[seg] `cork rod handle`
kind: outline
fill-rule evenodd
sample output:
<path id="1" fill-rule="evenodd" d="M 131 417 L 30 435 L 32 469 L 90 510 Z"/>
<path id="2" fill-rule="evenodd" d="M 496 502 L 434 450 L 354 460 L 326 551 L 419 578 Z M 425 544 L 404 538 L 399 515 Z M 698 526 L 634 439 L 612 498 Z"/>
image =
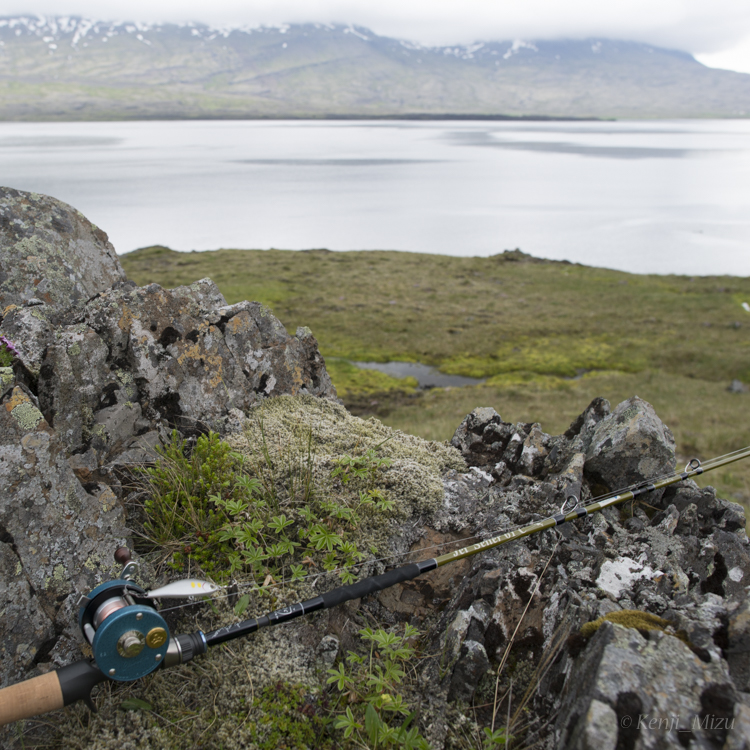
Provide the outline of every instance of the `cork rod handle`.
<path id="1" fill-rule="evenodd" d="M 8 687 L 0 689 L 0 726 L 16 721 L 52 711 L 64 707 L 63 693 L 56 670 L 48 673 Z"/>

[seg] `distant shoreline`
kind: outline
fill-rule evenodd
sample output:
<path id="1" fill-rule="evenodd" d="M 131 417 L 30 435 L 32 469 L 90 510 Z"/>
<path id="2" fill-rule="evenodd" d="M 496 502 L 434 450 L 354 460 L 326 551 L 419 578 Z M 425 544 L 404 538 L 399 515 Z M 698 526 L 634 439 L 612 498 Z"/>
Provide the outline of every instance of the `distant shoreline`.
<path id="1" fill-rule="evenodd" d="M 489 114 L 464 113 L 460 114 L 449 113 L 357 114 L 246 115 L 236 114 L 211 115 L 204 113 L 193 115 L 174 115 L 160 114 L 154 115 L 140 114 L 131 116 L 95 117 L 75 117 L 68 113 L 61 113 L 57 116 L 21 118 L 0 118 L 0 123 L 29 122 L 41 123 L 64 122 L 108 122 L 165 121 L 169 122 L 190 121 L 373 121 L 504 121 L 527 122 L 614 122 L 625 118 L 582 116 L 526 115 Z M 746 119 L 748 118 L 713 117 L 696 119 Z M 635 118 L 639 119 L 676 119 L 674 118 Z"/>

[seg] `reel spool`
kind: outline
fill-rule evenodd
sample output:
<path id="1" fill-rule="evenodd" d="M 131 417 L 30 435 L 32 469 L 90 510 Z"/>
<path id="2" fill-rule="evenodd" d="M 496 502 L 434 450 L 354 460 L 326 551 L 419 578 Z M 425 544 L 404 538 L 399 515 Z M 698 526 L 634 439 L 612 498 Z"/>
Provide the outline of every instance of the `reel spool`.
<path id="1" fill-rule="evenodd" d="M 100 585 L 80 601 L 82 605 L 79 611 L 79 625 L 87 641 L 91 644 L 97 666 L 102 673 L 116 681 L 132 681 L 149 674 L 161 664 L 166 654 L 170 638 L 168 625 L 142 588 L 125 579 L 116 579 Z"/>

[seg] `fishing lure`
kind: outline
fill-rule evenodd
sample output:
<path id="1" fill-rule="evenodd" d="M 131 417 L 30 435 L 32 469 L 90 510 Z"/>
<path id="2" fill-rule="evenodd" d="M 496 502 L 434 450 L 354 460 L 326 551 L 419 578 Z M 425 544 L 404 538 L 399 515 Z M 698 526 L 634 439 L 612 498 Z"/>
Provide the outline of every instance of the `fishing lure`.
<path id="1" fill-rule="evenodd" d="M 160 667 L 167 668 L 187 662 L 216 645 L 251 634 L 262 628 L 278 625 L 304 615 L 372 594 L 450 563 L 584 517 L 750 456 L 750 447 L 702 463 L 696 459 L 690 461 L 683 472 L 668 475 L 599 497 L 586 505 L 581 505 L 575 496 L 568 497 L 557 514 L 442 555 L 402 566 L 381 574 L 339 587 L 311 599 L 286 606 L 263 615 L 205 633 L 200 630 L 192 634 L 172 635 L 154 600 L 202 596 L 218 592 L 219 586 L 197 579 L 181 580 L 148 592 L 131 581 L 136 567 L 126 547 L 116 551 L 115 560 L 124 566 L 118 578 L 100 585 L 79 600 L 79 627 L 93 651 L 94 661 L 83 660 L 0 690 L 0 725 L 52 711 L 82 700 L 95 710 L 90 693 L 96 685 L 107 680 L 126 682 L 137 680 Z"/>

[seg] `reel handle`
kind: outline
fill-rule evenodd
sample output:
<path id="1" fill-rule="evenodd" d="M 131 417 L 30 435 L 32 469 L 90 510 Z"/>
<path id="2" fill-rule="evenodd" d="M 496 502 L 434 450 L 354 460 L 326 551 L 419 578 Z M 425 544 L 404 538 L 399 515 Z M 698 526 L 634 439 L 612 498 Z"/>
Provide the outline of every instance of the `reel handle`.
<path id="1" fill-rule="evenodd" d="M 0 726 L 13 722 L 60 709 L 82 699 L 92 708 L 91 692 L 95 685 L 108 679 L 97 667 L 87 661 L 80 661 L 22 682 L 0 689 Z"/>

